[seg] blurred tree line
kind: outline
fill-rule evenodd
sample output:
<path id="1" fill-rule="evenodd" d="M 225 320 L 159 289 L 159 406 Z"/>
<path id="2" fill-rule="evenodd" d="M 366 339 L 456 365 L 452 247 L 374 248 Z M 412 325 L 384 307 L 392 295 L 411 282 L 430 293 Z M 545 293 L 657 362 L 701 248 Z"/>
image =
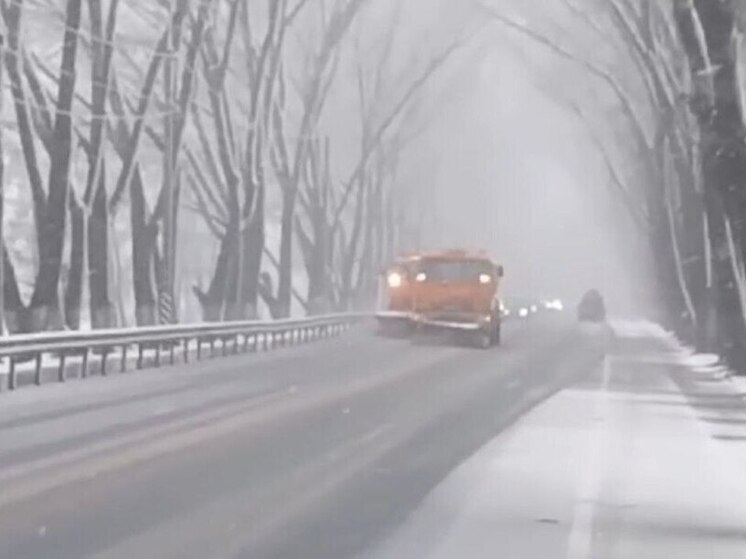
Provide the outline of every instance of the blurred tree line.
<path id="1" fill-rule="evenodd" d="M 184 318 L 184 293 L 188 294 L 187 308 L 200 309 L 198 319 L 214 321 L 288 316 L 293 312 L 319 313 L 363 307 L 372 301 L 378 269 L 398 251 L 415 243 L 426 197 L 413 196 L 397 182 L 397 171 L 405 146 L 416 139 L 424 121 L 422 106 L 431 82 L 469 37 L 458 33 L 432 50 L 402 49 L 401 3 L 366 0 L 29 0 L 0 0 L 2 47 L 0 70 L 0 167 L 2 240 L 1 290 L 4 325 L 11 334 L 51 329 L 171 323 Z"/>
<path id="2" fill-rule="evenodd" d="M 530 49 L 541 49 L 554 55 L 553 68 L 534 67 L 539 85 L 580 120 L 608 168 L 608 184 L 649 249 L 650 265 L 654 272 L 660 320 L 701 349 L 720 352 L 737 370 L 746 371 L 746 43 L 746 4 L 740 0 L 557 0 L 549 11 L 547 3 L 495 2 L 475 1 L 475 8 L 523 47 L 527 64 L 533 63 Z M 567 79 L 568 74 L 582 79 Z"/>

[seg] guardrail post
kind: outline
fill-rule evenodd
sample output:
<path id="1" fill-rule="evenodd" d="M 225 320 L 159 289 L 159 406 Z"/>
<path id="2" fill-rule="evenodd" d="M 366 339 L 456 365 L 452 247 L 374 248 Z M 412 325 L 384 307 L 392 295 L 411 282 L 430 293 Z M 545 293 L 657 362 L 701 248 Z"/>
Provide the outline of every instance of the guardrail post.
<path id="1" fill-rule="evenodd" d="M 224 336 L 222 339 L 222 344 L 221 353 L 222 357 L 226 357 L 227 353 L 228 338 Z"/>
<path id="2" fill-rule="evenodd" d="M 155 364 L 155 367 L 160 367 L 161 346 L 161 342 L 156 342 Z"/>
<path id="3" fill-rule="evenodd" d="M 81 368 L 81 378 L 88 378 L 88 365 L 89 349 L 87 346 L 83 351 L 83 356 Z"/>
<path id="4" fill-rule="evenodd" d="M 197 337 L 197 361 L 201 360 L 202 356 L 202 339 L 199 337 Z"/>
<path id="5" fill-rule="evenodd" d="M 143 345 L 142 343 L 138 343 L 138 356 L 137 360 L 136 367 L 138 370 L 142 369 L 143 363 L 143 351 L 144 353 Z"/>
<path id="6" fill-rule="evenodd" d="M 209 341 L 210 349 L 210 356 L 211 358 L 214 357 L 214 345 L 215 341 L 214 337 L 210 337 L 210 343 Z"/>
<path id="7" fill-rule="evenodd" d="M 66 381 L 66 370 L 65 372 L 66 364 L 66 353 L 62 352 L 59 356 L 58 367 L 58 381 L 62 383 Z"/>
<path id="8" fill-rule="evenodd" d="M 106 376 L 107 374 L 107 365 L 109 349 L 108 347 L 103 347 L 102 349 L 101 360 L 101 376 Z"/>
<path id="9" fill-rule="evenodd" d="M 35 363 L 35 384 L 40 387 L 42 383 L 41 372 L 42 374 L 42 353 L 40 352 L 36 354 Z"/>
<path id="10" fill-rule="evenodd" d="M 9 369 L 8 386 L 9 390 L 15 390 L 17 386 L 17 374 L 15 366 L 15 359 L 13 356 L 9 356 Z"/>
<path id="11" fill-rule="evenodd" d="M 188 363 L 189 361 L 189 342 L 188 338 L 184 338 L 182 342 L 183 348 L 183 356 L 184 363 Z"/>
<path id="12" fill-rule="evenodd" d="M 127 367 L 127 352 L 128 348 L 125 344 L 122 347 L 121 355 L 120 368 L 120 372 L 125 372 Z"/>

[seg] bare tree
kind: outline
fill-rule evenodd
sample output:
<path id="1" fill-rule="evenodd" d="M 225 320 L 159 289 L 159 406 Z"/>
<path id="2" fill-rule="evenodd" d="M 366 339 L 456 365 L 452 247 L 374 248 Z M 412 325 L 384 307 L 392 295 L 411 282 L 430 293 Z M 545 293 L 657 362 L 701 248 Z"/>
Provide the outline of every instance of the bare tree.
<path id="1" fill-rule="evenodd" d="M 202 305 L 204 317 L 209 320 L 257 316 L 261 260 L 264 249 L 264 203 L 266 190 L 265 163 L 270 113 L 279 77 L 281 60 L 287 31 L 305 2 L 291 6 L 284 0 L 267 2 L 267 24 L 259 40 L 248 3 L 233 0 L 229 3 L 223 47 L 219 47 L 214 30 L 209 33 L 202 53 L 212 129 L 208 129 L 197 106 L 193 109 L 202 158 L 193 153 L 189 157 L 193 174 L 190 184 L 198 208 L 219 244 L 218 256 L 208 290 L 195 286 L 194 291 Z M 240 49 L 234 43 L 237 27 L 243 40 L 244 72 L 240 73 L 246 84 L 248 103 L 244 106 L 229 99 L 227 82 L 232 58 Z"/>
<path id="2" fill-rule="evenodd" d="M 81 20 L 82 0 L 68 0 L 65 11 L 65 26 L 59 80 L 53 116 L 51 116 L 52 130 L 49 146 L 50 163 L 48 180 L 45 188 L 41 173 L 33 129 L 30 121 L 22 71 L 20 32 L 23 10 L 23 0 L 12 0 L 1 5 L 8 34 L 8 47 L 5 51 L 5 63 L 9 75 L 26 167 L 32 192 L 36 222 L 39 262 L 33 294 L 28 308 L 13 296 L 18 289 L 10 287 L 10 300 L 8 322 L 10 330 L 25 331 L 62 327 L 58 289 L 62 263 L 69 194 L 71 153 L 73 148 L 72 127 L 72 112 L 75 95 L 76 75 L 75 69 Z M 14 273 L 7 274 L 6 280 L 13 281 Z"/>
<path id="3" fill-rule="evenodd" d="M 323 21 L 318 47 L 310 55 L 305 67 L 310 68 L 300 88 L 302 115 L 293 139 L 291 148 L 284 116 L 286 95 L 280 95 L 273 108 L 273 118 L 274 128 L 272 156 L 273 167 L 282 191 L 281 238 L 276 302 L 279 316 L 288 316 L 290 311 L 293 265 L 292 258 L 297 196 L 304 172 L 312 141 L 312 136 L 317 126 L 338 68 L 340 45 L 347 34 L 361 9 L 369 0 L 346 0 L 336 2 L 330 14 L 324 19 L 324 5 L 320 4 Z"/>
<path id="4" fill-rule="evenodd" d="M 746 301 L 741 283 L 745 228 L 741 185 L 746 169 L 746 150 L 742 141 L 746 131 L 743 109 L 738 101 L 744 97 L 739 77 L 739 64 L 738 49 L 733 49 L 733 37 L 737 32 L 738 14 L 735 2 L 714 3 L 676 0 L 674 4 L 677 26 L 695 78 L 691 102 L 702 132 L 702 164 L 709 240 L 715 248 L 716 256 L 712 270 L 714 295 L 717 307 L 721 348 L 734 366 L 743 369 L 746 365 L 746 322 L 744 315 Z M 728 258 L 719 257 L 721 247 L 727 250 Z"/>
<path id="5" fill-rule="evenodd" d="M 182 44 L 183 23 L 189 13 L 187 0 L 179 0 L 154 50 L 144 78 L 130 127 L 123 118 L 117 119 L 117 126 L 112 128 L 111 136 L 115 149 L 122 160 L 122 167 L 109 201 L 109 210 L 115 212 L 128 188 L 130 199 L 130 227 L 132 236 L 133 278 L 137 323 L 142 325 L 168 319 L 168 315 L 156 316 L 158 296 L 164 288 L 174 289 L 155 280 L 163 277 L 165 267 L 173 267 L 173 253 L 166 255 L 158 251 L 158 235 L 175 235 L 174 231 L 164 232 L 164 218 L 169 211 L 173 216 L 165 222 L 174 224 L 178 203 L 179 187 L 170 195 L 165 181 L 158 190 L 155 205 L 149 213 L 146 205 L 145 188 L 138 161 L 138 152 L 144 136 L 148 136 L 160 150 L 166 150 L 165 133 L 161 135 L 146 124 L 146 117 L 152 101 L 159 73 L 167 56 L 179 56 L 174 46 Z M 199 3 L 197 14 L 192 20 L 189 39 L 186 46 L 179 85 L 175 94 L 176 102 L 170 104 L 168 110 L 173 112 L 173 124 L 170 132 L 171 156 L 164 160 L 164 167 L 170 159 L 171 169 L 176 169 L 193 96 L 194 75 L 209 14 L 209 2 L 204 0 Z M 127 112 L 127 105 L 115 80 L 109 96 L 113 112 L 122 118 Z"/>
<path id="6" fill-rule="evenodd" d="M 87 256 L 91 322 L 94 329 L 113 326 L 112 309 L 109 294 L 108 264 L 109 224 L 104 156 L 106 145 L 105 129 L 107 100 L 112 66 L 114 33 L 116 28 L 119 0 L 111 0 L 107 16 L 104 23 L 101 3 L 96 0 L 89 0 L 88 5 L 91 35 L 90 53 L 91 61 L 91 95 L 90 100 L 91 122 L 88 140 L 84 147 L 88 160 L 88 173 L 82 203 L 72 191 L 70 196 L 71 232 L 70 263 L 65 294 L 65 319 L 68 327 L 75 329 L 80 328 L 80 314 L 83 285 L 83 274 Z"/>
<path id="7" fill-rule="evenodd" d="M 367 264 L 361 268 L 361 251 L 364 245 L 366 218 L 376 219 L 375 215 L 366 211 L 366 204 L 376 198 L 375 191 L 381 189 L 390 165 L 390 156 L 393 152 L 388 149 L 389 143 L 397 138 L 397 131 L 406 121 L 404 117 L 409 109 L 420 97 L 432 81 L 458 51 L 475 36 L 475 30 L 470 30 L 446 46 L 441 52 L 437 53 L 420 69 L 406 71 L 411 77 L 393 100 L 383 101 L 382 92 L 388 78 L 384 72 L 392 52 L 389 47 L 383 49 L 373 84 L 366 84 L 362 70 L 358 73 L 361 120 L 361 134 L 359 155 L 348 178 L 344 182 L 332 220 L 332 230 L 340 245 L 339 282 L 341 292 L 339 297 L 342 307 L 348 307 L 356 300 L 355 285 L 366 285 L 356 278 L 361 274 L 368 274 Z M 344 220 L 345 214 L 349 215 L 349 233 Z"/>

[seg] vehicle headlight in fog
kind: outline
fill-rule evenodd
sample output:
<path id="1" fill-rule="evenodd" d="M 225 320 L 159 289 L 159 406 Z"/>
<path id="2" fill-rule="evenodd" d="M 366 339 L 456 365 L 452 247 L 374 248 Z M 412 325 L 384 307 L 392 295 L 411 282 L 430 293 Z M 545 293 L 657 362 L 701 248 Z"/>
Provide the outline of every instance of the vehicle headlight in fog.
<path id="1" fill-rule="evenodd" d="M 564 309 L 564 306 L 561 300 L 558 299 L 554 301 L 554 307 L 555 309 L 560 311 Z"/>
<path id="2" fill-rule="evenodd" d="M 402 275 L 396 272 L 393 272 L 388 275 L 387 280 L 389 287 L 393 288 L 397 288 L 401 286 L 403 282 Z"/>
<path id="3" fill-rule="evenodd" d="M 491 283 L 492 279 L 492 277 L 488 274 L 483 273 L 479 275 L 479 282 L 482 284 L 487 284 Z"/>
<path id="4" fill-rule="evenodd" d="M 417 282 L 421 282 L 419 283 L 426 281 L 427 277 L 427 275 L 423 272 L 421 272 L 417 274 L 415 278 Z"/>
<path id="5" fill-rule="evenodd" d="M 519 316 L 523 318 L 527 317 L 529 313 L 529 310 L 525 308 L 521 308 L 520 310 L 519 308 Z"/>
<path id="6" fill-rule="evenodd" d="M 538 309 L 537 305 L 533 305 L 530 307 L 530 311 L 533 313 L 535 313 L 539 310 Z"/>

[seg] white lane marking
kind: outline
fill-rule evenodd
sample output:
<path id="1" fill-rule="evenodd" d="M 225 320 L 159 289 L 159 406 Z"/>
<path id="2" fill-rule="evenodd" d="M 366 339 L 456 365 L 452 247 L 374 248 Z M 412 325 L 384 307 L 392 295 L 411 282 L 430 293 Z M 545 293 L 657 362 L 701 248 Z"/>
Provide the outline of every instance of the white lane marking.
<path id="1" fill-rule="evenodd" d="M 568 538 L 567 559 L 591 559 L 593 551 L 593 523 L 595 512 L 595 504 L 599 500 L 603 476 L 606 469 L 606 455 L 604 447 L 607 438 L 608 428 L 608 389 L 610 378 L 610 363 L 611 357 L 607 356 L 604 360 L 602 372 L 603 376 L 601 388 L 594 399 L 592 416 L 593 422 L 583 457 L 584 466 L 581 471 L 580 486 L 573 512 L 572 528 Z"/>

